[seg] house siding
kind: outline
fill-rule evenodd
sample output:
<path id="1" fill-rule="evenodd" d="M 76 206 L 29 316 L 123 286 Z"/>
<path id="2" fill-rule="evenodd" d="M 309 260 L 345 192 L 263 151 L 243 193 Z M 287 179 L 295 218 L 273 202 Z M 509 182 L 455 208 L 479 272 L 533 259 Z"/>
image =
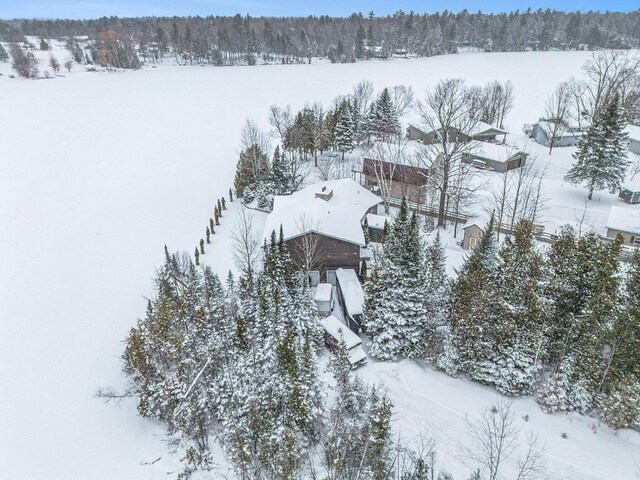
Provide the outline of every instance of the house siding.
<path id="1" fill-rule="evenodd" d="M 640 247 L 639 244 L 634 243 L 635 238 L 640 237 L 640 233 L 634 233 L 626 232 L 610 228 L 607 228 L 606 233 L 607 238 L 615 239 L 619 233 L 624 239 L 623 245 L 638 247 Z"/>
<path id="2" fill-rule="evenodd" d="M 316 270 L 320 272 L 320 282 L 328 282 L 327 273 L 328 270 L 333 271 L 339 268 L 353 269 L 358 273 L 360 265 L 360 246 L 355 244 L 316 233 L 307 233 L 307 234 L 291 239 L 284 241 L 289 251 L 294 264 L 301 269 L 305 263 L 304 258 L 304 250 L 303 246 L 306 239 L 310 237 L 308 244 L 316 242 L 315 262 L 312 266 L 312 270 Z"/>

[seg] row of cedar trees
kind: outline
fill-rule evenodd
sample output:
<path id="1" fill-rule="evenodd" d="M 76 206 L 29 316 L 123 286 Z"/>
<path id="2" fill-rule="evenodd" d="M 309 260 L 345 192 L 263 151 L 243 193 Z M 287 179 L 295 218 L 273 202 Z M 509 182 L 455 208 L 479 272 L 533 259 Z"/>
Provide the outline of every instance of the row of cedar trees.
<path id="1" fill-rule="evenodd" d="M 230 274 L 224 283 L 206 266 L 197 267 L 188 256 L 171 255 L 165 250 L 165 263 L 158 271 L 155 281 L 155 294 L 149 302 L 146 314 L 130 332 L 122 358 L 129 385 L 125 395 L 136 396 L 139 415 L 162 422 L 182 447 L 185 469 L 179 478 L 184 478 L 197 469 L 208 469 L 213 466 L 209 442 L 213 435 L 219 440 L 238 478 L 311 478 L 320 466 L 329 478 L 393 478 L 412 480 L 424 478 L 426 458 L 420 451 L 401 462 L 396 462 L 398 446 L 391 437 L 391 404 L 383 392 L 350 375 L 350 367 L 344 343 L 338 347 L 329 364 L 334 380 L 334 402 L 327 404 L 326 387 L 320 379 L 317 352 L 323 343 L 322 334 L 316 321 L 316 307 L 307 288 L 295 279 L 294 268 L 282 236 L 274 232 L 266 246 L 262 270 L 244 270 L 238 281 Z"/>
<path id="2" fill-rule="evenodd" d="M 282 120 L 276 127 L 282 145 L 277 145 L 273 155 L 273 160 L 269 162 L 269 153 L 264 142 L 252 141 L 241 151 L 234 181 L 234 186 L 237 194 L 249 203 L 257 198 L 259 206 L 266 207 L 268 195 L 293 193 L 301 186 L 303 179 L 299 171 L 299 162 L 307 160 L 312 156 L 317 167 L 318 154 L 331 149 L 342 152 L 343 161 L 345 152 L 351 152 L 358 144 L 375 139 L 385 140 L 400 134 L 400 125 L 397 111 L 388 88 L 385 88 L 370 105 L 359 105 L 357 99 L 344 99 L 336 103 L 335 107 L 326 111 L 318 104 L 304 108 L 292 116 L 289 111 L 272 106 L 272 118 Z"/>
<path id="3" fill-rule="evenodd" d="M 488 225 L 479 246 L 467 258 L 454 281 L 447 279 L 444 268 L 444 252 L 438 238 L 427 249 L 421 242 L 417 216 L 409 216 L 404 202 L 395 223 L 387 228 L 381 258 L 366 284 L 367 296 L 364 319 L 365 328 L 372 338 L 370 354 L 383 360 L 407 357 L 430 359 L 451 375 L 463 374 L 474 380 L 491 385 L 506 395 L 535 395 L 545 412 L 572 411 L 600 415 L 612 428 L 629 428 L 637 425 L 640 419 L 640 250 L 636 250 L 632 262 L 624 267 L 620 260 L 622 238 L 606 244 L 595 234 L 578 235 L 571 227 L 565 227 L 556 242 L 544 253 L 536 248 L 532 223 L 523 220 L 516 226 L 513 236 L 498 244 L 493 218 Z"/>
<path id="4" fill-rule="evenodd" d="M 223 215 L 221 211 L 226 210 L 226 201 L 224 197 L 221 197 L 217 202 L 214 208 L 214 217 L 209 219 L 209 225 L 207 225 L 205 232 L 205 239 L 201 238 L 198 245 L 195 249 L 194 255 L 195 261 L 195 265 L 199 267 L 200 261 L 200 255 L 205 255 L 205 243 L 210 245 L 210 236 L 215 234 L 215 226 L 220 226 L 220 219 Z M 231 189 L 229 189 L 229 201 L 233 203 L 233 194 Z"/>

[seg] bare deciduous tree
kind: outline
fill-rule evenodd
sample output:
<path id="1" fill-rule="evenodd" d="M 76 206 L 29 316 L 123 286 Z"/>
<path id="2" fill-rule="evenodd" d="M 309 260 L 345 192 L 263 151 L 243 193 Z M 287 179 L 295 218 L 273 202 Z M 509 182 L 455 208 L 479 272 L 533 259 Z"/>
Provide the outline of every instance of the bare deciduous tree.
<path id="1" fill-rule="evenodd" d="M 37 61 L 31 52 L 25 52 L 19 45 L 11 44 L 9 50 L 12 61 L 12 67 L 18 75 L 24 78 L 34 78 L 38 76 Z"/>
<path id="2" fill-rule="evenodd" d="M 571 108 L 571 84 L 568 82 L 561 82 L 556 88 L 547 101 L 545 111 L 545 118 L 546 122 L 543 123 L 545 133 L 549 142 L 549 153 L 550 155 L 556 143 L 568 129 L 568 123 L 572 115 Z"/>
<path id="3" fill-rule="evenodd" d="M 507 235 L 522 218 L 534 223 L 538 218 L 544 203 L 542 184 L 546 171 L 546 167 L 540 170 L 536 167 L 533 157 L 529 162 L 520 168 L 503 173 L 500 183 L 495 185 L 492 193 L 493 201 L 488 210 L 494 214 L 498 227 L 498 237 L 501 231 L 506 231 Z"/>
<path id="4" fill-rule="evenodd" d="M 415 95 L 412 87 L 406 87 L 403 85 L 396 85 L 391 91 L 391 96 L 394 107 L 395 106 L 398 117 L 401 117 L 414 108 L 415 102 Z"/>
<path id="5" fill-rule="evenodd" d="M 66 69 L 70 73 L 73 66 L 73 60 L 71 59 L 67 59 L 64 63 L 65 70 Z"/>
<path id="6" fill-rule="evenodd" d="M 240 203 L 237 222 L 232 231 L 233 242 L 233 253 L 236 264 L 240 270 L 247 272 L 254 272 L 260 253 L 260 245 L 258 237 L 252 228 L 253 221 L 253 217 L 245 206 Z"/>
<path id="7" fill-rule="evenodd" d="M 429 143 L 424 146 L 421 160 L 431 172 L 431 186 L 439 191 L 438 212 L 438 227 L 445 225 L 446 208 L 451 178 L 461 167 L 462 155 L 471 151 L 477 142 L 468 141 L 468 135 L 478 124 L 477 112 L 472 111 L 468 91 L 462 79 L 448 79 L 439 82 L 433 91 L 428 91 L 425 103 L 420 103 L 418 109 L 422 122 L 428 130 L 438 137 L 436 143 Z"/>
<path id="8" fill-rule="evenodd" d="M 374 142 L 367 148 L 366 153 L 371 160 L 378 188 L 377 194 L 382 198 L 385 212 L 389 213 L 391 200 L 394 198 L 393 189 L 394 179 L 395 173 L 399 166 L 409 164 L 409 157 L 407 151 L 407 140 L 399 136 L 393 140 L 386 142 Z"/>
<path id="9" fill-rule="evenodd" d="M 305 214 L 299 217 L 296 221 L 296 226 L 301 235 L 294 239 L 293 243 L 294 247 L 294 253 L 300 262 L 299 266 L 302 270 L 304 282 L 306 286 L 310 286 L 310 272 L 318 270 L 322 267 L 321 262 L 322 255 L 320 250 L 319 237 L 315 232 L 319 226 L 313 223 L 313 218 Z"/>
<path id="10" fill-rule="evenodd" d="M 241 135 L 241 148 L 246 151 L 256 144 L 259 147 L 261 151 L 269 155 L 270 147 L 270 142 L 268 136 L 258 128 L 254 121 L 247 119 L 243 127 Z"/>
<path id="11" fill-rule="evenodd" d="M 273 135 L 279 139 L 281 143 L 284 142 L 285 133 L 289 127 L 290 128 L 293 123 L 293 117 L 291 107 L 287 106 L 283 108 L 276 105 L 272 105 L 269 110 L 269 123 L 274 129 Z"/>
<path id="12" fill-rule="evenodd" d="M 60 63 L 56 57 L 52 54 L 50 54 L 49 61 L 49 66 L 53 69 L 56 74 L 58 74 L 61 67 Z"/>
<path id="13" fill-rule="evenodd" d="M 574 97 L 579 115 L 591 118 L 599 112 L 602 107 L 608 104 L 615 94 L 619 95 L 620 101 L 625 110 L 633 107 L 628 103 L 634 101 L 637 97 L 637 84 L 640 73 L 640 58 L 637 54 L 624 51 L 601 51 L 593 54 L 591 58 L 584 66 L 585 78 L 582 82 L 574 82 Z"/>
<path id="14" fill-rule="evenodd" d="M 495 406 L 483 409 L 479 418 L 474 421 L 466 417 L 468 432 L 472 441 L 471 445 L 463 446 L 463 452 L 466 457 L 477 465 L 486 473 L 488 480 L 497 480 L 504 478 L 503 473 L 506 464 L 515 471 L 516 475 L 508 477 L 520 480 L 532 480 L 540 477 L 544 470 L 544 449 L 536 435 L 529 435 L 524 453 L 516 458 L 514 463 L 512 459 L 518 448 L 522 426 L 516 423 L 515 416 L 511 401 L 500 399 Z"/>

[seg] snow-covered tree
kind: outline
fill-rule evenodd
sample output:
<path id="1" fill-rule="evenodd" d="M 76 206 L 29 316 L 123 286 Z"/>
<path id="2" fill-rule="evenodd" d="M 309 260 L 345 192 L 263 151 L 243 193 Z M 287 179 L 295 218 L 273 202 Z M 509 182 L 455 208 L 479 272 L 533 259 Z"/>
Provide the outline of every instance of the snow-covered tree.
<path id="1" fill-rule="evenodd" d="M 588 191 L 588 198 L 591 199 L 594 191 L 607 188 L 613 193 L 621 188 L 621 183 L 624 179 L 628 165 L 627 156 L 627 139 L 628 135 L 624 130 L 623 113 L 620 108 L 618 95 L 614 95 L 610 102 L 599 112 L 585 134 L 580 140 L 578 150 L 574 155 L 576 162 L 566 176 L 566 180 L 575 184 L 586 184 Z"/>
<path id="2" fill-rule="evenodd" d="M 425 294 L 426 279 L 425 262 L 425 251 L 416 214 L 410 215 L 405 197 L 386 238 L 380 259 L 369 281 L 368 295 L 373 295 L 365 305 L 364 320 L 367 331 L 372 337 L 370 353 L 375 357 L 386 360 L 402 357 L 421 356 L 424 345 L 425 329 L 435 329 L 435 325 L 428 325 L 426 321 L 427 305 L 427 298 Z"/>
<path id="3" fill-rule="evenodd" d="M 498 301 L 497 273 L 499 265 L 498 247 L 493 216 L 484 230 L 484 234 L 478 246 L 466 260 L 452 286 L 448 324 L 448 331 L 445 338 L 444 349 L 438 360 L 438 364 L 450 374 L 455 374 L 460 370 L 473 377 L 481 371 L 480 366 L 492 361 L 493 345 L 493 334 L 492 327 L 497 319 L 495 308 Z"/>
<path id="4" fill-rule="evenodd" d="M 388 88 L 385 88 L 379 96 L 376 102 L 372 104 L 367 117 L 367 129 L 370 136 L 385 141 L 400 134 L 400 125 L 397 111 Z"/>
<path id="5" fill-rule="evenodd" d="M 350 105 L 345 99 L 340 105 L 337 113 L 337 117 L 333 133 L 335 147 L 342 153 L 342 159 L 344 160 L 345 152 L 350 152 L 356 147 L 356 133 Z"/>

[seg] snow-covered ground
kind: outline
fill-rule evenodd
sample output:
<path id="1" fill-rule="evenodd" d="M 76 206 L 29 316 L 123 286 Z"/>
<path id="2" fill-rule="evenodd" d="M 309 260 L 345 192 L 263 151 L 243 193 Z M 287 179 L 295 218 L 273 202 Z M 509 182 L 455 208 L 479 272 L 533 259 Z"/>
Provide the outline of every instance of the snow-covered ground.
<path id="1" fill-rule="evenodd" d="M 0 477 L 11 479 L 62 479 L 165 478 L 177 469 L 178 459 L 168 454 L 161 427 L 137 418 L 133 401 L 107 406 L 92 396 L 98 387 L 122 385 L 119 356 L 123 338 L 144 310 L 155 266 L 162 262 L 164 243 L 171 250 L 193 250 L 203 234 L 216 199 L 225 195 L 232 183 L 242 123 L 249 116 L 265 127 L 270 104 L 300 106 L 315 100 L 327 103 L 362 79 L 370 79 L 377 89 L 398 84 L 410 85 L 418 92 L 445 77 L 463 77 L 473 84 L 509 79 L 515 84 L 516 106 L 507 119 L 507 128 L 516 133 L 540 115 L 546 98 L 557 83 L 577 73 L 590 54 L 583 52 L 475 54 L 342 65 L 324 64 L 230 68 L 196 67 L 145 69 L 137 72 L 89 73 L 76 67 L 67 77 L 35 81 L 8 78 L 9 64 L 0 64 L 0 251 L 3 259 L 0 279 Z M 366 379 L 385 384 L 394 402 L 396 425 L 409 435 L 442 431 L 437 448 L 452 473 L 466 471 L 455 454 L 465 412 L 473 414 L 496 398 L 492 390 L 422 368 L 408 361 L 397 364 L 372 363 L 361 372 Z M 530 414 L 530 428 L 541 431 L 548 443 L 550 471 L 556 478 L 633 479 L 640 456 L 640 439 L 629 431 L 616 435 L 604 427 L 592 432 L 593 419 L 543 415 L 530 399 L 516 401 L 518 414 Z M 233 264 L 229 233 L 233 215 L 227 215 L 203 259 L 224 274 Z M 570 205 L 580 205 L 585 192 L 571 187 L 550 203 L 548 224 L 573 215 Z M 615 197 L 597 194 L 594 223 L 598 229 Z M 559 170 L 549 182 L 558 182 L 570 159 L 567 149 L 553 156 L 549 168 Z M 453 244 L 449 248 L 461 262 L 460 248 Z M 561 190 L 550 183 L 547 194 Z M 224 468 L 212 475 L 220 479 Z"/>

